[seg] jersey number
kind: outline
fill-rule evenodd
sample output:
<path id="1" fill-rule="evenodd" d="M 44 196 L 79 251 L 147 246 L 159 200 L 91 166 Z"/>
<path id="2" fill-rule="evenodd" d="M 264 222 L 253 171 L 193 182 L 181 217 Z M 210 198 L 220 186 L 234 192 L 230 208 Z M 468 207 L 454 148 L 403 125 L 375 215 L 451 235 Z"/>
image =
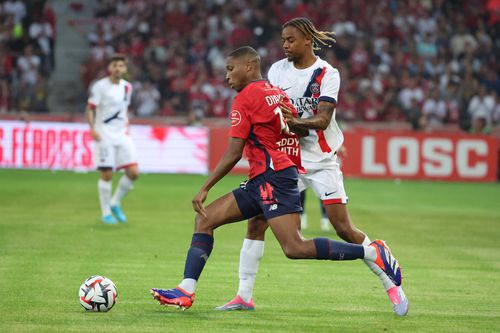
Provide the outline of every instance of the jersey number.
<path id="1" fill-rule="evenodd" d="M 282 111 L 280 107 L 277 107 L 274 109 L 274 113 L 279 116 L 280 122 L 280 131 L 285 133 L 290 134 L 289 128 L 287 123 L 283 116 Z"/>

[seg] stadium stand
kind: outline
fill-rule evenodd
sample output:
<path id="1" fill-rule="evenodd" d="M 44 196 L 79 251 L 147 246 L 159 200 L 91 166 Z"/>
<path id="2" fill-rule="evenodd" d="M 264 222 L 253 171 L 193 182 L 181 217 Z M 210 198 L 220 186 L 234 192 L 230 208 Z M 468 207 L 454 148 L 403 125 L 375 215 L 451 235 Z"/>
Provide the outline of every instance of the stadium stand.
<path id="1" fill-rule="evenodd" d="M 0 6 L 0 19 L 2 23 L 0 27 L 0 115 L 9 112 L 23 112 L 27 111 L 38 112 L 48 112 L 47 104 L 48 88 L 48 79 L 55 65 L 54 52 L 54 43 L 56 38 L 55 21 L 55 16 L 51 7 L 43 0 L 28 1 L 15 0 L 11 1 L 1 1 Z"/>

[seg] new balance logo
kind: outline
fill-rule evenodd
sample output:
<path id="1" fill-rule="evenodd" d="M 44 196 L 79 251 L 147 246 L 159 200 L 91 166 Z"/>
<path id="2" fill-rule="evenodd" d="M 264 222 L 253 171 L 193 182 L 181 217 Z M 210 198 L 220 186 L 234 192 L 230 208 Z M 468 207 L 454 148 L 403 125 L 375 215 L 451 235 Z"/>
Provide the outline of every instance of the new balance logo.
<path id="1" fill-rule="evenodd" d="M 278 207 L 278 205 L 276 204 L 272 204 L 269 209 L 269 211 L 273 211 L 277 209 Z"/>

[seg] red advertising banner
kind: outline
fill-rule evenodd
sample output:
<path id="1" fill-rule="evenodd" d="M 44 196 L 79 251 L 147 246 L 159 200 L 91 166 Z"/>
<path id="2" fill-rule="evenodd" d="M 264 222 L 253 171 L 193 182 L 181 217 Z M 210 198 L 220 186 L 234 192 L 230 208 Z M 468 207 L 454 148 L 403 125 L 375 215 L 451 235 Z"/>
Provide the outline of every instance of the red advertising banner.
<path id="1" fill-rule="evenodd" d="M 342 157 L 342 170 L 347 177 L 371 178 L 443 180 L 448 181 L 466 181 L 493 182 L 497 180 L 499 139 L 485 136 L 456 133 L 439 133 L 389 132 L 358 130 L 344 131 L 345 139 L 344 144 L 347 154 Z M 227 138 L 228 128 L 211 130 L 209 167 L 212 171 L 227 145 Z M 235 171 L 242 173 L 247 171 L 246 163 L 241 163 Z"/>
<path id="2" fill-rule="evenodd" d="M 28 123 L 16 121 L 0 121 L 0 168 L 17 168 L 88 171 L 96 169 L 93 162 L 94 146 L 87 124 L 77 123 L 47 122 L 34 122 Z M 158 127 L 139 125 L 131 125 L 129 131 L 137 150 L 140 172 L 171 173 L 207 173 L 208 139 L 209 129 L 201 127 L 169 126 Z"/>

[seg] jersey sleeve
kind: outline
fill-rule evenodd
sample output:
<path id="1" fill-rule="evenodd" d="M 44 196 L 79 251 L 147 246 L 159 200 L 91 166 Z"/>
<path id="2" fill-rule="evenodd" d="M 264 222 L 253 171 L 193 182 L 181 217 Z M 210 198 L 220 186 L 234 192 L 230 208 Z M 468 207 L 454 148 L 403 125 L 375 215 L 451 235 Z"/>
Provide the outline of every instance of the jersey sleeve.
<path id="1" fill-rule="evenodd" d="M 237 138 L 241 138 L 246 139 L 250 132 L 251 124 L 251 120 L 247 112 L 247 107 L 245 104 L 245 100 L 240 96 L 236 96 L 231 107 L 230 117 L 231 123 L 231 128 L 229 134 L 230 137 Z"/>
<path id="2" fill-rule="evenodd" d="M 127 106 L 130 106 L 132 98 L 133 91 L 133 87 L 132 84 L 128 83 L 126 83 L 125 88 L 126 95 L 127 101 Z M 155 92 L 157 92 L 156 89 Z"/>
<path id="3" fill-rule="evenodd" d="M 268 72 L 268 80 L 270 84 L 274 86 L 279 86 L 277 85 L 278 79 L 278 70 L 275 68 L 277 67 L 276 64 L 272 64 Z"/>
<path id="4" fill-rule="evenodd" d="M 318 100 L 319 102 L 324 101 L 328 102 L 337 103 L 340 86 L 340 76 L 338 70 L 331 68 L 327 68 L 324 76 L 322 82 L 320 89 L 320 96 Z"/>
<path id="5" fill-rule="evenodd" d="M 87 103 L 91 106 L 95 108 L 97 106 L 98 106 L 101 101 L 101 89 L 100 91 L 99 86 L 98 82 L 97 82 L 92 85 Z"/>

